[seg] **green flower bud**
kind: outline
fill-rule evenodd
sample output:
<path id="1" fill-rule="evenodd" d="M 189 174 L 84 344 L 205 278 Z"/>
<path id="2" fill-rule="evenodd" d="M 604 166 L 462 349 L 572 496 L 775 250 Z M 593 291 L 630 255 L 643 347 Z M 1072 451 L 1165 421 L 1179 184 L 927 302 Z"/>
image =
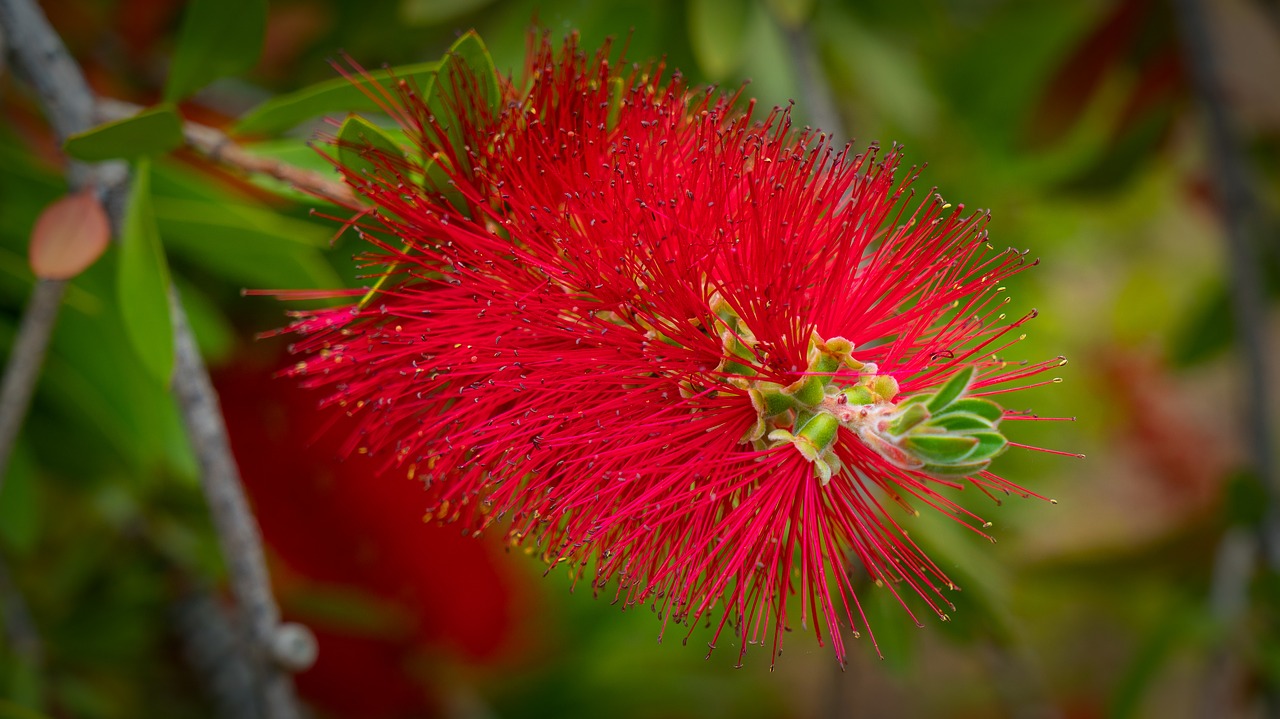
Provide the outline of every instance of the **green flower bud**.
<path id="1" fill-rule="evenodd" d="M 784 391 L 792 397 L 800 405 L 813 407 L 821 403 L 825 396 L 826 378 L 815 376 L 806 376 L 786 387 Z"/>
<path id="2" fill-rule="evenodd" d="M 775 417 L 798 407 L 794 399 L 783 392 L 781 387 L 773 383 L 757 382 L 754 388 L 748 390 L 753 406 L 757 413 L 766 417 Z"/>
<path id="3" fill-rule="evenodd" d="M 824 412 L 816 414 L 799 429 L 798 436 L 809 440 L 820 452 L 824 452 L 834 444 L 837 438 L 840 425 L 839 421 L 833 416 Z"/>
<path id="4" fill-rule="evenodd" d="M 876 375 L 871 378 L 869 385 L 869 389 L 883 401 L 892 401 L 897 395 L 900 389 L 898 381 L 892 375 Z"/>
<path id="5" fill-rule="evenodd" d="M 843 393 L 848 404 L 857 405 L 867 405 L 874 404 L 876 399 L 869 388 L 863 385 L 855 385 L 855 386 L 844 388 Z"/>

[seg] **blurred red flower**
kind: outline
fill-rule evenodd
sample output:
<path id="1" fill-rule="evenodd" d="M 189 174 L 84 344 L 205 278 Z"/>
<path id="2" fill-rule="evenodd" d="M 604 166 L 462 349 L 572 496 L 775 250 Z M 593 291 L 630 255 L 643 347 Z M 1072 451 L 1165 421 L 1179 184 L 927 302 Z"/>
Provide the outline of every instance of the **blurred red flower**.
<path id="1" fill-rule="evenodd" d="M 340 169 L 363 200 L 352 223 L 373 248 L 363 259 L 381 281 L 356 305 L 298 314 L 295 377 L 328 391 L 326 404 L 358 422 L 342 451 L 369 455 L 424 481 L 428 511 L 476 530 L 501 522 L 512 541 L 534 544 L 548 562 L 574 562 L 598 590 L 617 580 L 617 596 L 628 603 L 652 603 L 666 624 L 719 616 L 716 637 L 730 624 L 741 645 L 762 640 L 779 649 L 792 595 L 821 642 L 825 627 L 863 625 L 845 562 L 853 554 L 875 580 L 915 591 L 941 616 L 951 582 L 912 543 L 882 505 L 912 497 L 979 528 L 982 522 L 938 491 L 965 486 L 1026 494 L 986 468 L 1009 445 L 997 425 L 1011 416 L 985 398 L 1060 362 L 1012 366 L 995 355 L 1017 340 L 1005 336 L 1032 315 L 1006 323 L 1001 281 L 1028 265 L 1021 253 L 990 251 L 983 213 L 967 213 L 934 195 L 909 208 L 916 169 L 901 174 L 899 151 L 836 149 L 814 130 L 794 131 L 785 108 L 756 120 L 753 104 L 692 89 L 660 64 L 616 73 L 605 49 L 589 56 L 572 37 L 558 50 L 547 40 L 534 41 L 523 81 L 508 81 L 477 65 L 476 39 L 468 35 L 456 47 L 467 72 L 441 72 L 430 97 L 406 83 L 379 98 L 415 147 L 406 156 L 360 121 L 348 120 L 335 144 Z M 840 633 L 827 630 L 842 661 Z M 327 293 L 356 299 L 363 290 Z"/>
<path id="2" fill-rule="evenodd" d="M 268 367 L 244 360 L 215 374 L 236 458 L 274 563 L 277 588 L 286 617 L 306 623 L 318 636 L 320 651 L 315 666 L 298 676 L 299 691 L 321 708 L 344 717 L 400 717 L 433 712 L 439 697 L 425 678 L 420 665 L 509 663 L 521 647 L 524 614 L 531 590 L 514 570 L 501 548 L 423 520 L 424 493 L 421 484 L 398 475 L 380 478 L 374 463 L 359 455 L 339 460 L 331 442 L 323 442 L 323 418 L 314 411 L 317 398 L 273 380 Z"/>

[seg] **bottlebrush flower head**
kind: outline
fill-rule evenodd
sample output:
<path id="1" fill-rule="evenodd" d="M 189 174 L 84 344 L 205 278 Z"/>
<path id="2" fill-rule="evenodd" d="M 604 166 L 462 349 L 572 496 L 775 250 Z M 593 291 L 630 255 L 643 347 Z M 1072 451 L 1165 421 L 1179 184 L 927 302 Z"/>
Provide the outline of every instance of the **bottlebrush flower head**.
<path id="1" fill-rule="evenodd" d="M 896 593 L 907 587 L 945 619 L 951 582 L 908 538 L 886 504 L 925 504 L 981 531 L 982 522 L 946 496 L 967 484 L 989 493 L 1028 493 L 987 468 L 1009 446 L 1002 425 L 1014 416 L 989 399 L 1061 361 L 1016 366 L 998 359 L 1034 312 L 1006 322 L 1003 280 L 1033 263 L 987 245 L 986 217 L 930 194 L 917 202 L 899 150 L 837 148 L 815 130 L 796 130 L 786 108 L 761 114 L 741 97 L 692 88 L 660 63 L 618 71 L 605 48 L 591 55 L 571 36 L 557 49 L 546 37 L 533 39 L 523 79 L 500 78 L 474 34 L 461 39 L 428 87 L 402 82 L 390 92 L 359 70 L 353 76 L 403 129 L 407 149 L 356 117 L 337 132 L 332 156 L 361 201 L 350 223 L 371 246 L 362 258 L 376 284 L 370 289 L 318 293 L 352 298 L 346 307 L 297 313 L 294 376 L 329 391 L 330 412 L 346 412 L 354 428 L 343 451 L 372 454 L 425 483 L 428 515 L 480 530 L 494 525 L 553 564 L 569 561 L 593 588 L 629 604 L 652 604 L 666 625 L 711 620 L 715 635 L 781 648 L 783 628 L 798 615 L 844 659 L 839 623 L 857 632 L 865 625 L 846 566 L 853 560 Z"/>

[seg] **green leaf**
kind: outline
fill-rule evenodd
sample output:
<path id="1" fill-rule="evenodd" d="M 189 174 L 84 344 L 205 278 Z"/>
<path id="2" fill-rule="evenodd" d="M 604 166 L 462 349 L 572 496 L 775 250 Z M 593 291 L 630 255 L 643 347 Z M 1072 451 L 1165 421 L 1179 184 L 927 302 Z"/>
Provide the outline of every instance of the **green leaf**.
<path id="1" fill-rule="evenodd" d="M 463 172 L 470 172 L 470 165 L 465 154 L 466 139 L 463 134 L 463 125 L 479 123 L 482 112 L 470 100 L 472 89 L 479 89 L 489 114 L 496 114 L 501 101 L 496 71 L 490 53 L 476 32 L 471 30 L 456 41 L 442 61 L 433 93 L 427 105 L 446 132 L 447 138 L 463 166 L 457 169 Z M 467 114 L 466 118 L 459 116 L 459 112 Z"/>
<path id="2" fill-rule="evenodd" d="M 1117 678 L 1106 715 L 1118 719 L 1146 715 L 1142 711 L 1153 694 L 1151 690 L 1162 677 L 1167 675 L 1162 672 L 1181 650 L 1203 649 L 1204 637 L 1212 619 L 1200 606 L 1181 600 L 1175 595 L 1171 606 L 1163 610 L 1163 615 L 1144 627 L 1130 629 L 1136 646 L 1130 651 L 1131 659 L 1127 669 Z"/>
<path id="3" fill-rule="evenodd" d="M 9 673 L 5 680 L 6 698 L 0 698 L 0 719 L 48 719 L 47 715 L 37 710 L 41 708 L 44 683 L 39 668 L 22 659 L 10 663 Z"/>
<path id="4" fill-rule="evenodd" d="M 999 405 L 987 399 L 974 397 L 967 397 L 952 401 L 945 411 L 949 413 L 955 412 L 975 414 L 993 423 L 998 421 L 1003 417 L 1004 411 Z"/>
<path id="5" fill-rule="evenodd" d="M 169 312 L 169 274 L 154 214 L 150 192 L 151 160 L 143 159 L 136 162 L 132 187 L 125 215 L 117 277 L 117 296 L 127 336 L 143 365 L 154 378 L 167 386 L 173 369 L 173 333 Z"/>
<path id="6" fill-rule="evenodd" d="M 939 513 L 927 512 L 910 523 L 910 537 L 956 584 L 960 591 L 947 594 L 947 598 L 957 606 L 952 620 L 941 626 L 953 638 L 1008 647 L 1020 647 L 1026 635 L 1016 623 L 1017 614 L 1010 606 L 1011 576 L 1007 564 L 996 561 L 985 540 L 967 529 L 965 525 Z M 963 475 L 936 473 L 942 476 L 954 477 Z M 978 466 L 969 473 L 980 471 L 985 466 Z"/>
<path id="7" fill-rule="evenodd" d="M 975 449 L 963 458 L 966 463 L 989 460 L 1003 452 L 1009 443 L 999 432 L 978 432 L 966 436 L 977 440 L 978 444 Z"/>
<path id="8" fill-rule="evenodd" d="M 167 243 L 170 228 L 190 234 L 196 226 L 206 229 L 198 240 L 216 246 L 221 251 L 237 250 L 252 246 L 289 251 L 304 249 L 326 250 L 335 228 L 328 225 L 284 216 L 257 206 L 242 203 L 168 197 L 154 197 L 153 210 Z"/>
<path id="9" fill-rule="evenodd" d="M 902 601 L 893 582 L 876 579 L 877 583 L 859 591 L 859 601 L 864 602 L 867 622 L 866 630 L 882 655 L 885 667 L 899 677 L 909 676 L 920 653 L 920 634 L 908 613 L 903 611 Z"/>
<path id="10" fill-rule="evenodd" d="M 388 158 L 394 163 L 403 159 L 404 154 L 400 146 L 378 127 L 361 117 L 352 115 L 341 126 L 337 137 L 338 145 L 337 149 L 339 161 L 354 180 L 385 175 Z"/>
<path id="11" fill-rule="evenodd" d="M 267 9 L 266 0 L 190 0 L 184 18 L 164 95 L 165 100 L 174 101 L 187 97 L 213 80 L 243 73 L 256 65 L 261 54 L 265 36 Z"/>
<path id="12" fill-rule="evenodd" d="M 989 466 L 990 462 L 985 460 L 973 462 L 936 464 L 927 464 L 920 470 L 935 476 L 947 478 L 958 478 L 970 476 L 984 470 Z"/>
<path id="13" fill-rule="evenodd" d="M 956 435 L 911 435 L 901 440 L 902 447 L 930 464 L 950 464 L 960 461 L 978 445 L 978 440 L 972 437 Z"/>
<path id="14" fill-rule="evenodd" d="M 928 421 L 928 426 L 950 431 L 977 430 L 989 430 L 993 429 L 991 422 L 985 418 L 968 412 L 949 412 L 942 415 L 934 417 Z"/>
<path id="15" fill-rule="evenodd" d="M 906 402 L 899 406 L 896 419 L 889 425 L 888 430 L 893 435 L 902 435 L 929 418 L 930 414 L 921 402 Z"/>
<path id="16" fill-rule="evenodd" d="M 776 18 L 789 28 L 800 28 L 812 14 L 815 3 L 814 0 L 767 0 L 766 4 Z"/>
<path id="17" fill-rule="evenodd" d="M 179 277 L 175 279 L 187 318 L 201 355 L 212 365 L 229 359 L 236 346 L 237 332 L 215 302 L 202 290 Z"/>
<path id="18" fill-rule="evenodd" d="M 413 26 L 439 25 L 449 23 L 462 16 L 479 10 L 491 4 L 495 0 L 402 0 L 399 9 L 399 15 L 406 24 Z"/>
<path id="19" fill-rule="evenodd" d="M 939 113 L 936 91 L 927 83 L 928 69 L 920 61 L 920 55 L 903 38 L 892 36 L 892 25 L 882 29 L 864 26 L 858 13 L 849 11 L 852 6 L 823 5 L 811 26 L 828 74 L 836 85 L 836 98 L 847 97 L 867 116 L 862 122 L 877 122 L 881 117 L 908 132 L 927 136 L 934 131 Z"/>
<path id="20" fill-rule="evenodd" d="M 954 401 L 960 398 L 968 387 L 976 371 L 973 366 L 967 366 L 951 377 L 933 396 L 928 402 L 927 407 L 932 413 L 940 413 Z"/>
<path id="21" fill-rule="evenodd" d="M 337 287 L 342 283 L 323 256 L 334 230 L 319 224 L 284 217 L 252 206 L 216 200 L 209 201 L 160 197 L 154 199 L 154 213 L 169 250 L 175 256 L 245 287 L 282 289 L 295 288 Z"/>
<path id="22" fill-rule="evenodd" d="M 453 44 L 441 64 L 440 77 L 443 81 L 451 75 L 458 80 L 478 82 L 489 109 L 495 111 L 499 109 L 501 101 L 501 95 L 495 66 L 491 54 L 476 31 L 472 30 L 466 33 Z M 460 74 L 464 70 L 470 73 L 470 78 Z"/>
<path id="23" fill-rule="evenodd" d="M 614 77 L 609 80 L 610 95 L 606 122 L 606 127 L 610 129 L 616 127 L 620 114 L 625 86 L 622 77 Z"/>
<path id="24" fill-rule="evenodd" d="M 30 456 L 22 443 L 15 448 L 7 476 L 0 494 L 0 538 L 15 554 L 26 555 L 31 551 L 38 536 L 41 510 L 36 489 L 36 477 Z"/>
<path id="25" fill-rule="evenodd" d="M 1171 100 L 1166 100 L 1147 110 L 1114 135 L 1109 147 L 1076 174 L 1059 185 L 1058 190 L 1067 193 L 1091 196 L 1108 196 L 1131 184 L 1136 176 L 1151 164 L 1151 160 L 1159 153 L 1170 130 L 1178 116 L 1177 104 Z"/>
<path id="26" fill-rule="evenodd" d="M 64 143 L 64 149 L 70 156 L 83 161 L 94 162 L 120 158 L 129 159 L 167 152 L 181 146 L 184 141 L 181 119 L 173 105 L 164 103 L 143 111 L 131 117 L 99 125 L 84 132 L 71 135 Z"/>
<path id="27" fill-rule="evenodd" d="M 386 91 L 395 94 L 395 83 L 402 81 L 408 84 L 420 98 L 429 98 L 440 62 L 429 62 L 369 72 L 367 77 L 337 78 L 306 87 L 265 101 L 242 118 L 234 127 L 234 134 L 275 134 L 292 128 L 310 119 L 326 114 L 352 112 L 362 113 L 382 111 L 381 106 L 365 92 L 377 94 Z"/>
<path id="28" fill-rule="evenodd" d="M 697 62 L 709 78 L 716 80 L 724 79 L 737 68 L 740 61 L 747 20 L 750 8 L 746 0 L 692 0 L 687 5 L 689 38 Z"/>
<path id="29" fill-rule="evenodd" d="M 1232 525 L 1250 527 L 1260 527 L 1265 519 L 1269 506 L 1268 491 L 1256 473 L 1249 471 L 1237 471 L 1227 479 L 1224 493 L 1223 512 L 1225 521 Z"/>

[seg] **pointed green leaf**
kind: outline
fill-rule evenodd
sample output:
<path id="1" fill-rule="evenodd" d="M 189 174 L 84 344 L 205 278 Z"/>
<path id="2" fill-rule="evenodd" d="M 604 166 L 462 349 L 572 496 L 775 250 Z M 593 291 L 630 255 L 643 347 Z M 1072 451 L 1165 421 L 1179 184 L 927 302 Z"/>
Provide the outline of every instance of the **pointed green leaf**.
<path id="1" fill-rule="evenodd" d="M 974 450 L 962 459 L 966 462 L 971 462 L 989 460 L 1002 453 L 1008 445 L 1007 439 L 997 432 L 978 432 L 966 436 L 976 439 L 978 443 Z"/>
<path id="2" fill-rule="evenodd" d="M 164 95 L 166 100 L 175 101 L 187 97 L 214 80 L 243 73 L 257 65 L 264 44 L 267 9 L 266 0 L 191 0 L 187 6 Z"/>
<path id="3" fill-rule="evenodd" d="M 899 436 L 904 434 L 931 416 L 923 404 L 917 403 L 905 403 L 899 406 L 897 417 L 887 429 L 891 434 Z"/>
<path id="4" fill-rule="evenodd" d="M 0 539 L 15 555 L 24 556 L 30 553 L 38 537 L 42 510 L 37 491 L 34 464 L 25 444 L 18 444 L 14 450 L 3 486 L 0 490 Z"/>
<path id="5" fill-rule="evenodd" d="M 952 376 L 934 395 L 929 401 L 927 406 L 930 411 L 936 413 L 940 412 L 954 401 L 960 398 L 968 387 L 976 371 L 973 366 L 967 366 Z"/>
<path id="6" fill-rule="evenodd" d="M 972 451 L 978 444 L 978 440 L 972 437 L 956 435 L 909 435 L 900 442 L 903 448 L 921 458 L 928 464 L 951 464 L 959 461 Z"/>
<path id="7" fill-rule="evenodd" d="M 949 412 L 942 415 L 934 417 L 928 421 L 928 426 L 950 431 L 977 430 L 990 430 L 994 429 L 990 421 L 975 414 L 964 412 Z"/>
<path id="8" fill-rule="evenodd" d="M 71 135 L 64 143 L 64 149 L 70 157 L 89 162 L 94 162 L 119 158 L 130 159 L 143 156 L 163 153 L 180 147 L 184 141 L 182 121 L 173 105 L 164 103 L 143 111 L 131 117 L 99 125 L 84 132 Z"/>
<path id="9" fill-rule="evenodd" d="M 929 474 L 945 478 L 957 478 L 971 476 L 986 469 L 990 465 L 989 461 L 979 461 L 954 464 L 927 464 L 920 470 Z"/>
<path id="10" fill-rule="evenodd" d="M 378 112 L 383 109 L 366 92 L 379 96 L 384 90 L 394 96 L 397 91 L 396 84 L 402 82 L 414 89 L 415 95 L 424 100 L 430 97 L 440 62 L 429 62 L 409 65 L 369 72 L 368 77 L 336 78 L 319 83 L 267 100 L 245 115 L 234 127 L 234 134 L 273 134 L 285 131 L 318 116 L 335 113 L 363 113 Z"/>
<path id="11" fill-rule="evenodd" d="M 497 114 L 501 100 L 496 70 L 489 52 L 475 31 L 470 31 L 456 41 L 442 61 L 432 96 L 427 106 L 444 130 L 464 173 L 470 173 L 470 164 L 467 157 L 466 140 L 463 130 L 465 125 L 474 125 L 482 119 L 482 113 Z M 479 108 L 469 99 L 476 93 L 484 100 L 485 108 Z"/>
<path id="12" fill-rule="evenodd" d="M 354 180 L 386 174 L 387 161 L 398 164 L 403 160 L 404 154 L 402 149 L 381 129 L 359 116 L 349 116 L 338 132 L 338 160 Z"/>
<path id="13" fill-rule="evenodd" d="M 970 413 L 981 417 L 993 423 L 997 422 L 1004 416 L 1004 410 L 997 404 L 984 398 L 966 397 L 952 402 L 945 411 L 948 413 L 955 412 Z"/>
<path id="14" fill-rule="evenodd" d="M 173 337 L 169 311 L 169 274 L 152 206 L 150 191 L 151 161 L 143 159 L 136 163 L 121 239 L 121 249 L 117 272 L 117 296 L 127 336 L 143 365 L 153 377 L 168 386 L 173 366 Z"/>
<path id="15" fill-rule="evenodd" d="M 153 210 L 168 252 L 176 258 L 181 258 L 243 287 L 276 289 L 339 286 L 341 282 L 323 255 L 333 234 L 332 228 L 301 220 L 288 218 L 253 206 L 217 199 L 177 199 L 173 197 L 157 197 L 153 202 Z"/>
<path id="16" fill-rule="evenodd" d="M 466 33 L 453 44 L 442 63 L 441 74 L 461 72 L 465 68 L 470 74 L 473 81 L 478 82 L 489 109 L 496 112 L 500 108 L 501 95 L 495 66 L 491 55 L 479 34 L 472 30 Z"/>
<path id="17" fill-rule="evenodd" d="M 622 77 L 614 77 L 609 80 L 609 101 L 606 122 L 606 128 L 611 129 L 616 126 L 620 114 L 625 86 Z"/>
<path id="18" fill-rule="evenodd" d="M 6 663 L 3 679 L 4 696 L 0 696 L 0 719 L 51 719 L 42 710 L 46 691 L 40 668 L 23 657 L 15 657 L 15 660 Z"/>

